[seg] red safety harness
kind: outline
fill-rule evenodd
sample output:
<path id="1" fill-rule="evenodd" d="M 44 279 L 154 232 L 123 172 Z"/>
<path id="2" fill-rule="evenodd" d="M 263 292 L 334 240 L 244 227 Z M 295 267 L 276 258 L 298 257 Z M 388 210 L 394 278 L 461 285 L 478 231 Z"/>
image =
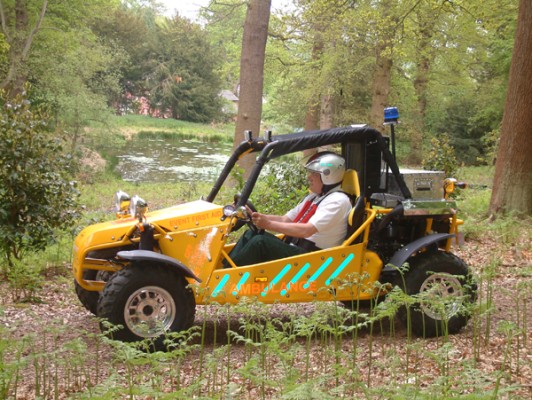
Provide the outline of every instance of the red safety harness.
<path id="1" fill-rule="evenodd" d="M 325 194 L 321 196 L 316 195 L 306 200 L 305 201 L 300 211 L 294 219 L 293 222 L 298 223 L 307 223 L 310 219 L 315 213 L 320 203 L 328 196 L 333 193 L 338 192 L 345 193 L 340 190 L 331 190 Z"/>
<path id="2" fill-rule="evenodd" d="M 298 223 L 304 223 L 308 222 L 310 218 L 314 215 L 318 207 L 319 202 L 314 203 L 314 202 L 318 197 L 319 196 L 314 196 L 314 197 L 306 200 L 300 211 L 296 217 L 295 218 L 293 222 Z"/>
<path id="3" fill-rule="evenodd" d="M 326 197 L 332 193 L 337 192 L 345 193 L 340 190 L 332 190 L 321 196 L 316 195 L 310 198 L 306 199 L 301 209 L 297 215 L 292 222 L 299 223 L 305 223 L 309 221 L 311 217 L 315 214 L 317 209 L 319 205 Z M 295 238 L 286 236 L 284 240 L 285 242 L 302 248 L 307 251 L 313 251 L 320 250 L 315 243 L 307 239 L 303 238 Z"/>

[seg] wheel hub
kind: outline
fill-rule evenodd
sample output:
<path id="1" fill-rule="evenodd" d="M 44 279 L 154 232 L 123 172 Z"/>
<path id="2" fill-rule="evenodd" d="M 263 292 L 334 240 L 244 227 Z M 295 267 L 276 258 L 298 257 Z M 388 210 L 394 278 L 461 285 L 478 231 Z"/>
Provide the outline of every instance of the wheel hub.
<path id="1" fill-rule="evenodd" d="M 429 276 L 423 283 L 420 288 L 421 308 L 424 313 L 435 320 L 447 320 L 458 313 L 463 303 L 463 289 L 460 280 L 453 275 L 441 273 L 436 273 Z"/>
<path id="2" fill-rule="evenodd" d="M 150 286 L 141 288 L 131 294 L 126 303 L 124 310 L 124 319 L 127 326 L 132 332 L 138 336 L 145 338 L 157 337 L 169 330 L 176 317 L 176 306 L 172 297 L 169 292 L 160 287 L 154 286 Z"/>

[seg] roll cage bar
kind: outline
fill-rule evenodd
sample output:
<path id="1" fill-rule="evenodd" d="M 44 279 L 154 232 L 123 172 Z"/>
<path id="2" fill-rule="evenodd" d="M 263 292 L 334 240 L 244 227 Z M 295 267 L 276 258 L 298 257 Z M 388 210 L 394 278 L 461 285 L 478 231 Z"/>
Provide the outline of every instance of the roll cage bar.
<path id="1" fill-rule="evenodd" d="M 389 149 L 388 142 L 379 131 L 366 125 L 352 126 L 310 131 L 305 131 L 266 138 L 259 138 L 242 141 L 230 157 L 206 199 L 209 202 L 213 202 L 219 191 L 237 162 L 244 155 L 250 153 L 261 152 L 243 188 L 237 207 L 243 206 L 248 200 L 256 183 L 263 166 L 272 159 L 288 154 L 328 145 L 354 143 L 365 145 L 371 142 L 377 143 L 380 152 L 405 198 L 411 198 L 411 194 L 402 177 L 395 159 Z M 369 197 L 372 193 L 363 190 L 365 197 Z M 367 186 L 363 180 L 363 188 Z"/>

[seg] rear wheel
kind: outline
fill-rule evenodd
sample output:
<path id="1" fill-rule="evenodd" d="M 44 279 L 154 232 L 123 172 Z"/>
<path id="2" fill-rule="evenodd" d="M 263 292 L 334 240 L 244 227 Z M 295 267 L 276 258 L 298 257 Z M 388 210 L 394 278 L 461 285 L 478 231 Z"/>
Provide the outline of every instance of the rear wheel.
<path id="1" fill-rule="evenodd" d="M 112 324 L 122 326 L 116 330 L 112 330 L 110 336 L 114 339 L 131 342 L 146 339 L 154 339 L 154 347 L 158 350 L 164 350 L 163 342 L 165 333 L 187 330 L 193 325 L 195 313 L 195 302 L 192 290 L 187 287 L 187 282 L 184 277 L 167 268 L 145 264 L 133 264 L 114 274 L 106 285 L 98 303 L 98 316 L 105 319 Z"/>
<path id="2" fill-rule="evenodd" d="M 439 251 L 438 252 L 422 253 L 412 258 L 409 262 L 410 268 L 405 277 L 405 290 L 408 295 L 416 295 L 416 301 L 408 307 L 401 310 L 400 317 L 411 332 L 418 336 L 431 337 L 457 333 L 467 324 L 470 314 L 470 305 L 476 300 L 476 286 L 466 264 L 458 257 L 450 253 Z"/>

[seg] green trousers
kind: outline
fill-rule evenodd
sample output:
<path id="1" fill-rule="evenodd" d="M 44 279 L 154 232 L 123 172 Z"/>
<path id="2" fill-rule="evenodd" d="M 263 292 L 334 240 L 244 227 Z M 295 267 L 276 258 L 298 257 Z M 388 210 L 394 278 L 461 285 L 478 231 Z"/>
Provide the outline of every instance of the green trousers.
<path id="1" fill-rule="evenodd" d="M 255 234 L 253 231 L 249 230 L 243 234 L 230 253 L 230 256 L 237 266 L 249 265 L 288 257 L 300 254 L 306 253 L 306 250 L 286 243 L 281 240 L 272 234 L 265 232 L 261 234 Z"/>

